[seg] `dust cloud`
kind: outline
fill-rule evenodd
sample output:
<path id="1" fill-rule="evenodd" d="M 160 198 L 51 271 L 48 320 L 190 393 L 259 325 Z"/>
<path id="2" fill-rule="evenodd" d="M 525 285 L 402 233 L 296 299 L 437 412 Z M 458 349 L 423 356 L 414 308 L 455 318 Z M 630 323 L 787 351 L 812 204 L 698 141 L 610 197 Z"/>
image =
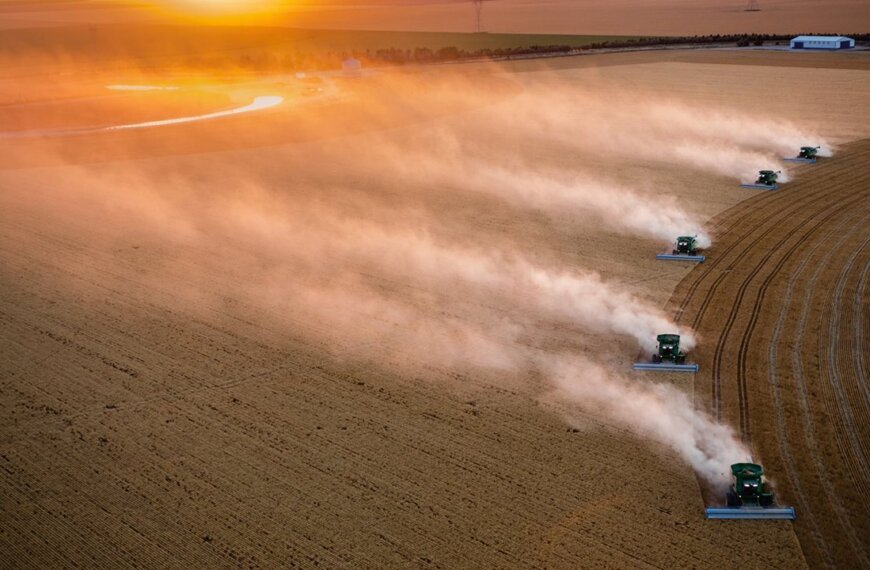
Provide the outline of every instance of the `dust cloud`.
<path id="1" fill-rule="evenodd" d="M 628 159 L 658 161 L 692 168 L 715 175 L 727 176 L 744 181 L 754 178 L 757 171 L 766 169 L 781 170 L 785 179 L 788 175 L 781 159 L 796 155 L 801 145 L 821 146 L 821 155 L 832 155 L 831 145 L 818 134 L 785 121 L 744 113 L 736 110 L 718 111 L 683 101 L 663 101 L 643 93 L 627 94 L 623 90 L 593 84 L 585 84 L 572 91 L 564 88 L 542 88 L 543 94 L 525 92 L 511 112 L 524 120 L 512 122 L 528 137 L 545 136 L 554 138 L 579 155 L 600 154 Z"/>
<path id="2" fill-rule="evenodd" d="M 705 480 L 724 490 L 730 482 L 730 464 L 750 461 L 751 453 L 742 443 L 730 427 L 719 423 L 703 412 L 696 409 L 691 399 L 678 389 L 666 384 L 634 383 L 588 360 L 567 356 L 549 363 L 550 376 L 560 396 L 569 402 L 573 402 L 587 413 L 596 415 L 630 428 L 636 434 L 664 444 L 680 454 Z"/>
<path id="3" fill-rule="evenodd" d="M 677 451 L 700 475 L 718 485 L 730 464 L 750 456 L 728 427 L 711 420 L 684 395 L 666 386 L 632 383 L 595 362 L 547 346 L 541 330 L 595 331 L 630 338 L 644 351 L 653 351 L 657 333 L 680 333 L 687 350 L 697 344 L 692 331 L 679 326 L 660 309 L 588 268 L 532 258 L 518 249 L 475 243 L 476 229 L 470 226 L 452 240 L 433 230 L 444 222 L 422 206 L 399 206 L 357 187 L 339 186 L 324 164 L 321 183 L 296 183 L 288 172 L 285 185 L 312 184 L 289 192 L 241 164 L 217 169 L 229 184 L 204 183 L 202 172 L 165 172 L 132 162 L 105 167 L 68 167 L 42 172 L 22 172 L 20 177 L 55 177 L 44 185 L 56 188 L 22 206 L 37 220 L 66 219 L 81 240 L 106 249 L 144 235 L 156 253 L 136 269 L 118 267 L 119 275 L 130 270 L 138 282 L 169 284 L 181 306 L 190 300 L 235 299 L 248 309 L 247 315 L 328 346 L 341 358 L 374 358 L 373 347 L 405 356 L 404 363 L 480 367 L 523 378 L 539 368 L 564 400 Z M 546 161 L 546 155 L 607 155 L 616 169 L 623 159 L 660 161 L 737 178 L 776 164 L 778 154 L 810 137 L 791 125 L 771 122 L 765 138 L 750 137 L 758 123 L 752 116 L 712 114 L 704 110 L 597 92 L 590 85 L 575 90 L 549 85 L 490 104 L 486 96 L 426 77 L 426 89 L 484 111 L 433 130 L 430 145 L 411 148 L 382 134 L 376 149 L 360 148 L 339 169 L 375 160 L 380 175 L 369 186 L 422 179 L 428 186 L 449 185 L 468 192 L 494 195 L 518 207 L 557 213 L 588 212 L 611 231 L 666 240 L 688 233 L 697 234 L 703 247 L 711 243 L 701 220 L 664 193 L 598 177 L 580 164 L 571 170 Z M 381 91 L 411 106 L 420 78 L 382 79 Z M 362 100 L 361 112 L 390 118 L 395 100 Z M 410 205 L 419 200 L 419 190 L 409 189 L 403 196 Z M 335 203 L 336 196 L 349 197 L 349 203 Z M 5 184 L 13 184 L 15 176 L 5 175 Z M 540 167 L 528 166 L 542 156 Z"/>
<path id="4" fill-rule="evenodd" d="M 397 223 L 386 227 L 357 219 L 345 219 L 323 203 L 303 207 L 258 186 L 236 188 L 230 195 L 212 194 L 175 182 L 172 194 L 161 192 L 156 180 L 124 174 L 109 176 L 78 170 L 62 192 L 65 198 L 95 216 L 109 218 L 126 234 L 156 237 L 171 252 L 137 279 L 161 284 L 184 282 L 186 289 L 173 287 L 178 303 L 202 306 L 198 293 L 235 298 L 270 315 L 263 320 L 337 349 L 341 358 L 368 359 L 386 349 L 401 362 L 440 367 L 470 366 L 522 377 L 539 362 L 546 362 L 545 372 L 578 408 L 593 412 L 606 411 L 608 418 L 680 451 L 705 476 L 734 457 L 711 457 L 714 434 L 701 413 L 696 418 L 685 399 L 667 397 L 660 387 L 631 384 L 587 361 L 581 371 L 576 357 L 553 353 L 537 341 L 539 329 L 557 323 L 633 337 L 645 350 L 652 350 L 656 333 L 679 331 L 692 346 L 691 331 L 681 329 L 661 311 L 589 271 L 540 265 L 511 252 L 477 249 L 439 243 L 423 228 L 409 228 Z M 113 245 L 120 238 L 110 227 L 102 238 Z M 209 258 L 229 267 L 208 268 Z M 51 197 L 49 203 L 70 212 Z M 573 369 L 570 386 L 564 376 Z M 681 429 L 667 431 L 668 423 Z M 595 398 L 579 397 L 591 392 Z"/>

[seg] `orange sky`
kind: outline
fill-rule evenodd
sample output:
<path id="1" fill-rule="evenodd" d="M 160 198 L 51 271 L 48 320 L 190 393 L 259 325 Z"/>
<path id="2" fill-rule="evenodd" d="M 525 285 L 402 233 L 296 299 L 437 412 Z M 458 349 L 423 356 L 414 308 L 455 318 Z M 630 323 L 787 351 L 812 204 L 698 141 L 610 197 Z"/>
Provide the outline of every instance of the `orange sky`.
<path id="1" fill-rule="evenodd" d="M 762 12 L 744 12 L 748 0 L 488 0 L 484 10 L 484 29 L 493 32 L 678 35 L 716 33 L 767 32 L 785 33 L 814 32 L 853 33 L 870 31 L 870 2 L 863 0 L 760 0 Z M 269 16 L 256 19 L 257 24 L 315 28 L 385 30 L 472 31 L 471 2 L 452 0 L 330 0 L 326 2 L 315 0 L 41 0 L 22 1 L 0 2 L 0 28 L 134 21 L 164 21 L 172 18 L 168 13 L 154 7 L 171 8 L 171 14 L 202 15 L 204 5 L 220 5 L 221 11 L 238 14 L 233 17 L 222 16 L 221 23 L 249 23 L 256 21 L 243 15 L 268 11 Z"/>

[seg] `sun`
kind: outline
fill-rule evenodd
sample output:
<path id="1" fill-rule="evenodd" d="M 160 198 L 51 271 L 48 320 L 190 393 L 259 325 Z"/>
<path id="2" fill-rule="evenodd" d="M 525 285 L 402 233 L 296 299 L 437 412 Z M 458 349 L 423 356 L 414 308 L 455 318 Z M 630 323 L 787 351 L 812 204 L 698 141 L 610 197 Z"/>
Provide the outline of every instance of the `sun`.
<path id="1" fill-rule="evenodd" d="M 268 3 L 262 0 L 177 0 L 173 2 L 182 8 L 187 7 L 188 9 L 204 11 L 245 11 L 254 8 L 259 8 Z"/>
<path id="2" fill-rule="evenodd" d="M 162 0 L 154 2 L 157 9 L 181 19 L 190 19 L 202 22 L 215 23 L 245 23 L 264 19 L 278 11 L 276 10 L 288 3 L 275 0 Z"/>

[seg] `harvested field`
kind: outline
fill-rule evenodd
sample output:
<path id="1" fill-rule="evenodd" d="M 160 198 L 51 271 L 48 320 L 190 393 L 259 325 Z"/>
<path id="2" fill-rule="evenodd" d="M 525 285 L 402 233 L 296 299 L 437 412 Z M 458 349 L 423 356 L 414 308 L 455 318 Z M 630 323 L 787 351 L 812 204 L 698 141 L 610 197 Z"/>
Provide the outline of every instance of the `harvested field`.
<path id="1" fill-rule="evenodd" d="M 675 310 L 708 340 L 696 355 L 703 369 L 696 379 L 696 399 L 730 424 L 739 426 L 741 436 L 758 450 L 759 458 L 776 474 L 777 490 L 797 507 L 800 517 L 795 526 L 808 559 L 816 563 L 846 567 L 867 565 L 870 532 L 867 452 L 868 432 L 867 351 L 864 339 L 868 324 L 868 294 L 865 286 L 870 266 L 870 240 L 865 222 L 870 216 L 869 175 L 863 167 L 870 157 L 870 141 L 864 140 L 844 147 L 843 153 L 818 168 L 808 168 L 784 190 L 745 201 L 714 218 L 720 237 L 704 267 L 688 275 L 674 296 Z"/>
<path id="2" fill-rule="evenodd" d="M 342 98 L 221 121 L 111 136 L 0 141 L 0 547 L 17 567 L 314 567 L 378 568 L 775 567 L 858 566 L 866 561 L 860 454 L 865 442 L 862 344 L 866 317 L 866 261 L 864 169 L 870 125 L 864 101 L 870 62 L 812 56 L 815 68 L 777 67 L 777 89 L 760 98 L 747 91 L 763 84 L 771 66 L 762 56 L 675 53 L 588 56 L 569 60 L 419 71 L 340 87 Z M 717 499 L 676 449 L 601 411 L 560 399 L 544 366 L 523 354 L 585 356 L 622 375 L 639 351 L 632 334 L 594 328 L 580 311 L 557 315 L 533 304 L 544 290 L 497 283 L 484 290 L 455 269 L 447 253 L 468 255 L 470 269 L 510 268 L 515 255 L 557 275 L 590 272 L 640 306 L 682 305 L 681 320 L 696 319 L 701 341 L 693 356 L 703 365 L 695 387 L 688 378 L 633 378 L 638 387 L 657 381 L 685 392 L 747 438 L 771 475 L 783 500 L 798 507 L 798 522 L 712 523 L 701 518 L 704 504 Z M 792 170 L 793 180 L 778 193 L 754 195 L 737 187 L 740 175 L 660 152 L 663 126 L 712 106 L 728 117 L 821 136 L 836 146 L 835 157 Z M 653 225 L 618 225 L 607 207 L 625 188 L 633 192 L 620 208 L 681 201 L 686 220 L 707 220 L 714 239 L 708 262 L 698 267 L 661 265 L 652 256 L 668 245 Z M 506 356 L 468 333 L 466 347 L 448 341 L 455 332 L 483 332 Z M 611 201 L 567 191 L 595 180 Z M 698 133 L 667 142 L 711 147 L 714 136 Z M 816 493 L 821 469 L 836 480 L 830 493 Z M 819 110 L 820 81 L 839 99 Z M 439 263 L 405 254 L 415 243 Z M 595 115 L 607 116 L 609 140 L 598 133 Z M 644 145 L 613 146 L 636 136 Z M 231 86 L 208 93 L 231 98 Z"/>

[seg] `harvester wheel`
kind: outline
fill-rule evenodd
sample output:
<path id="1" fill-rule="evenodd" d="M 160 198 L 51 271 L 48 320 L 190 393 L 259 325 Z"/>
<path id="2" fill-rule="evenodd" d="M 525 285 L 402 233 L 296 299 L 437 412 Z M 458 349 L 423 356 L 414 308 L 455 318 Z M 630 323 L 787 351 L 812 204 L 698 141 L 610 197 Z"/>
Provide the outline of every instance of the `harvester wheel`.
<path id="1" fill-rule="evenodd" d="M 761 495 L 759 498 L 759 505 L 763 507 L 768 507 L 772 506 L 774 502 L 774 498 L 772 494 L 767 495 Z"/>
<path id="2" fill-rule="evenodd" d="M 686 359 L 685 355 L 677 355 L 675 358 L 675 363 L 678 364 L 684 364 Z"/>
<path id="3" fill-rule="evenodd" d="M 661 355 L 655 354 L 652 357 L 653 364 L 654 363 L 661 363 L 662 361 Z"/>

